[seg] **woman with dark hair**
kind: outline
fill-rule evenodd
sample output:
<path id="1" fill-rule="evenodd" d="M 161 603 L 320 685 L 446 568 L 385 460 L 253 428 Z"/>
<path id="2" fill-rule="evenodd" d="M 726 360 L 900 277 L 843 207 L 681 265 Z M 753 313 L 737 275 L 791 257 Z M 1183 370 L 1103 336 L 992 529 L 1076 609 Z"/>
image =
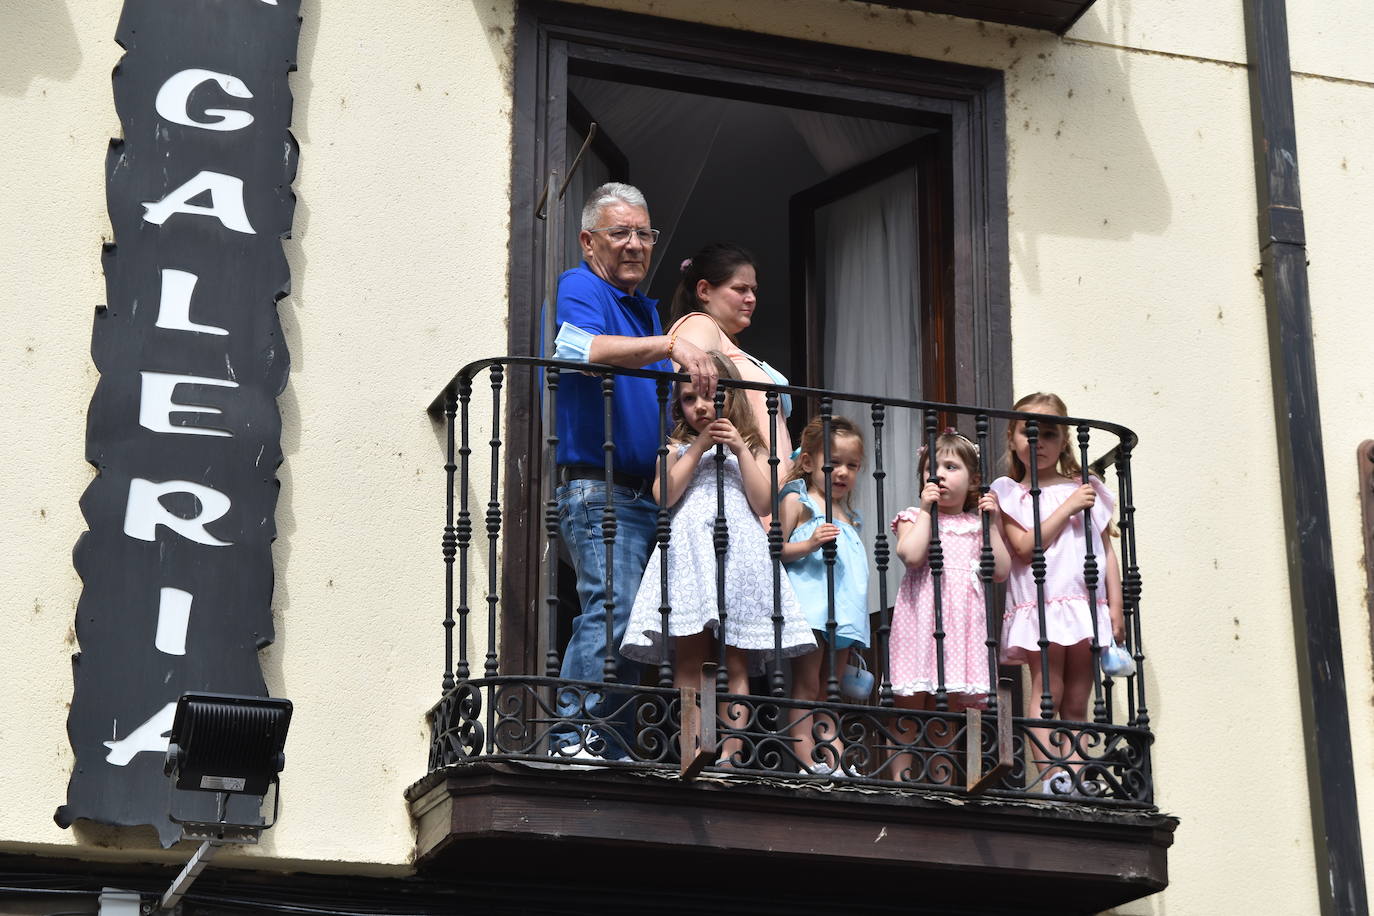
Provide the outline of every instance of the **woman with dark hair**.
<path id="1" fill-rule="evenodd" d="M 685 339 L 706 351 L 717 350 L 729 357 L 743 380 L 786 385 L 787 379 L 767 364 L 742 350 L 737 343 L 737 334 L 750 326 L 757 303 L 757 283 L 755 259 L 749 251 L 733 243 L 711 243 L 681 264 L 681 278 L 673 297 L 672 308 L 673 323 L 667 331 L 670 341 L 668 352 L 672 355 L 672 340 Z M 776 454 L 780 460 L 779 479 L 789 470 L 792 445 L 784 420 L 791 410 L 790 396 L 782 393 L 777 429 Z M 769 422 L 764 391 L 750 390 L 745 394 L 767 447 L 769 434 Z"/>

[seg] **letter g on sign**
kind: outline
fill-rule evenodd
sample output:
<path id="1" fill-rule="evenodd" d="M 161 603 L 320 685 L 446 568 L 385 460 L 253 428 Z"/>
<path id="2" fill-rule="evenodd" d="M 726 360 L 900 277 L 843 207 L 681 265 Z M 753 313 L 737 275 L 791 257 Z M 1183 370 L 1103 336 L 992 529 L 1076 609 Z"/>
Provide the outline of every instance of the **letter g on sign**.
<path id="1" fill-rule="evenodd" d="M 187 108 L 190 94 L 204 82 L 215 81 L 225 93 L 236 98 L 251 99 L 253 95 L 241 80 L 231 75 L 203 69 L 193 68 L 180 71 L 168 79 L 159 90 L 155 102 L 155 109 L 160 116 L 173 123 L 217 131 L 231 131 L 241 129 L 251 124 L 255 118 L 251 113 L 237 109 L 205 108 L 205 115 L 218 117 L 216 121 L 197 121 L 192 118 Z"/>

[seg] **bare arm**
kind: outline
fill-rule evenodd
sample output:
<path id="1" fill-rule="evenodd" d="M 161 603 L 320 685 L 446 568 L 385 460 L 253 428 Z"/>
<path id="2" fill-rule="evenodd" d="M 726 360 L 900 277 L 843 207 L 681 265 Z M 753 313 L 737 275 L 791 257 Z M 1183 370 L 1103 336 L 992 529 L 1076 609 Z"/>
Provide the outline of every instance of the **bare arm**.
<path id="1" fill-rule="evenodd" d="M 707 443 L 704 437 L 698 436 L 689 446 L 685 453 L 680 455 L 671 441 L 667 458 L 668 470 L 668 493 L 664 504 L 670 507 L 675 505 L 682 497 L 696 470 L 700 457 L 704 453 Z M 653 485 L 654 498 L 659 498 L 659 479 L 656 475 Z"/>
<path id="2" fill-rule="evenodd" d="M 931 512 L 939 499 L 939 487 L 936 483 L 927 482 L 922 489 L 920 501 L 920 513 L 916 522 L 899 522 L 897 529 L 897 539 L 896 552 L 899 559 L 909 568 L 917 568 L 925 563 L 928 555 L 931 526 Z"/>
<path id="3" fill-rule="evenodd" d="M 1047 517 L 1040 520 L 1042 546 L 1047 548 L 1057 539 L 1074 515 L 1095 504 L 1096 494 L 1090 484 L 1083 484 Z M 1007 543 L 1015 557 L 1023 563 L 1030 563 L 1034 547 L 1034 530 L 1025 528 L 1003 512 L 1003 519 L 1013 523 L 1003 528 Z"/>
<path id="4" fill-rule="evenodd" d="M 921 511 L 916 522 L 900 521 L 896 529 L 897 540 L 895 550 L 898 557 L 907 568 L 918 568 L 925 564 L 928 553 L 930 530 L 930 519 L 928 511 Z"/>
<path id="5" fill-rule="evenodd" d="M 768 515 L 772 512 L 771 485 L 770 476 L 759 457 L 746 447 L 737 455 L 741 469 L 745 493 L 751 508 L 758 516 Z"/>
<path id="6" fill-rule="evenodd" d="M 829 523 L 821 523 L 807 540 L 792 542 L 790 538 L 797 525 L 809 518 L 810 513 L 796 493 L 787 493 L 781 505 L 781 513 L 782 536 L 784 540 L 781 555 L 782 562 L 791 562 L 801 558 L 817 550 L 826 542 L 835 540 L 838 536 L 838 527 Z"/>
<path id="7" fill-rule="evenodd" d="M 1101 538 L 1102 550 L 1102 560 L 1105 570 L 1107 597 L 1115 641 L 1125 642 L 1124 605 L 1120 567 L 1109 535 L 1104 531 Z"/>
<path id="8" fill-rule="evenodd" d="M 724 339 L 719 327 L 712 317 L 700 311 L 683 317 L 676 326 L 677 343 L 674 348 L 674 356 L 676 357 L 677 346 L 681 346 L 683 341 L 687 341 L 704 351 L 724 349 Z"/>
<path id="9" fill-rule="evenodd" d="M 588 350 L 589 362 L 629 368 L 638 368 L 668 357 L 669 342 L 673 343 L 672 359 L 692 378 L 693 387 L 703 396 L 709 399 L 714 396 L 718 373 L 714 363 L 705 351 L 679 334 L 675 341 L 667 335 L 636 337 L 609 335 L 598 335 L 594 337 Z"/>
<path id="10" fill-rule="evenodd" d="M 715 444 L 723 445 L 735 455 L 739 466 L 745 495 L 752 511 L 761 516 L 771 513 L 771 482 L 768 474 L 736 428 L 728 419 L 718 418 L 710 423 L 698 439 L 708 439 Z"/>
<path id="11" fill-rule="evenodd" d="M 978 504 L 980 512 L 987 514 L 991 517 L 990 540 L 994 558 L 993 580 L 1000 583 L 1006 580 L 1010 571 L 1010 556 L 1002 532 L 1002 513 L 995 493 L 990 491 L 981 497 Z"/>

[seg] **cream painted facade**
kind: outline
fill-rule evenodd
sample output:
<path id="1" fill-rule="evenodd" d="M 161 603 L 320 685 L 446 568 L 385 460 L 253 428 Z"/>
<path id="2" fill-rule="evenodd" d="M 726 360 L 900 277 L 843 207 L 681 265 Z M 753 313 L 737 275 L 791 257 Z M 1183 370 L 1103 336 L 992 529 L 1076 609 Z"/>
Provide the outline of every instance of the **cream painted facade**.
<path id="1" fill-rule="evenodd" d="M 1122 422 L 1141 435 L 1135 466 L 1155 776 L 1160 808 L 1183 819 L 1169 856 L 1170 889 L 1119 909 L 1122 914 L 1316 913 L 1316 885 L 1277 466 L 1265 308 L 1259 280 L 1244 30 L 1239 2 L 1099 0 L 1065 37 L 837 0 L 616 0 L 614 9 L 1002 70 L 1006 73 L 1014 388 L 1060 391 L 1074 413 Z M 405 875 L 415 842 L 402 791 L 426 769 L 426 711 L 440 693 L 442 452 L 424 408 L 461 363 L 503 350 L 506 332 L 514 9 L 511 0 L 306 1 L 294 87 L 300 157 L 294 237 L 286 243 L 294 290 L 279 307 L 293 368 L 281 402 L 284 454 L 275 552 L 277 641 L 261 655 L 270 691 L 295 701 L 280 822 L 259 847 L 222 858 L 259 867 Z M 6 436 L 0 498 L 10 509 L 0 552 L 8 559 L 7 722 L 1 747 L 0 851 L 96 859 L 183 861 L 186 850 L 160 851 L 150 833 L 118 836 L 85 825 L 66 832 L 53 824 L 73 762 L 65 731 L 79 582 L 70 550 L 85 527 L 77 502 L 90 479 L 83 418 L 97 377 L 88 355 L 93 307 L 105 299 L 99 246 L 110 234 L 103 193 L 106 141 L 120 130 L 109 91 L 118 3 L 0 5 L 0 30 L 11 49 L 0 62 L 0 112 L 12 165 L 6 195 L 0 297 L 10 329 L 0 375 Z M 1331 518 L 1361 822 L 1374 825 L 1374 692 L 1353 450 L 1373 434 L 1369 350 L 1374 320 L 1361 295 L 1374 284 L 1368 213 L 1374 212 L 1374 16 L 1363 3 L 1291 1 L 1289 23 Z M 1366 872 L 1374 865 L 1374 839 L 1365 837 Z"/>

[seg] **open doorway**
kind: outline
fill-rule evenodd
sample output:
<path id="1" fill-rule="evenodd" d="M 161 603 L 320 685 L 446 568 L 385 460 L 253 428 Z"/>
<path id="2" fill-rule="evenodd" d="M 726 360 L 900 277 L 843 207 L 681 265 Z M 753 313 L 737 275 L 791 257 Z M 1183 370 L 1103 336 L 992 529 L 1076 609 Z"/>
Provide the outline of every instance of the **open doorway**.
<path id="1" fill-rule="evenodd" d="M 566 206 L 567 268 L 577 263 L 577 210 L 587 193 L 603 180 L 628 180 L 646 193 L 655 225 L 662 230 L 646 285 L 648 294 L 660 301 L 664 326 L 681 262 L 708 241 L 730 240 L 742 244 L 758 257 L 759 303 L 753 326 L 741 335 L 741 346 L 775 366 L 796 383 L 869 392 L 885 373 L 874 373 L 870 384 L 825 341 L 856 339 L 844 326 L 886 325 L 900 315 L 904 347 L 890 355 L 918 369 L 910 383 L 888 393 L 905 397 L 938 396 L 922 384 L 919 369 L 927 322 L 923 321 L 922 249 L 943 231 L 919 232 L 924 203 L 918 199 L 919 150 L 936 146 L 914 141 L 939 134 L 936 128 L 574 76 L 568 77 L 569 139 L 565 154 L 570 160 L 586 133 L 579 120 L 596 121 L 600 146 L 590 150 L 570 189 Z M 930 194 L 949 193 L 938 185 L 927 189 Z"/>
<path id="2" fill-rule="evenodd" d="M 531 207 L 550 168 L 566 169 L 594 120 L 600 132 L 589 161 L 569 188 L 560 252 L 563 269 L 575 263 L 577 220 L 588 191 L 603 179 L 628 180 L 646 193 L 654 225 L 662 231 L 646 288 L 666 312 L 682 260 L 708 241 L 733 240 L 756 252 L 761 303 L 740 344 L 801 384 L 894 397 L 986 403 L 1010 402 L 1001 73 L 674 23 L 617 12 L 533 2 L 522 4 L 517 39 L 517 101 L 512 221 L 511 353 L 535 353 L 545 260 Z M 538 556 L 537 474 L 507 475 L 506 504 L 515 509 L 505 533 L 508 552 Z M 534 661 L 538 613 L 505 614 L 502 632 L 506 655 L 516 666 Z M 889 507 L 913 496 L 895 482 L 914 477 L 914 469 L 892 466 L 898 456 L 913 457 L 915 432 L 888 429 Z M 511 379 L 511 430 L 531 429 L 524 451 L 536 464 L 541 446 L 528 408 L 536 396 Z M 506 608 L 537 608 L 535 571 L 507 566 L 503 588 Z M 804 404 L 792 418 L 795 426 L 807 419 Z"/>

